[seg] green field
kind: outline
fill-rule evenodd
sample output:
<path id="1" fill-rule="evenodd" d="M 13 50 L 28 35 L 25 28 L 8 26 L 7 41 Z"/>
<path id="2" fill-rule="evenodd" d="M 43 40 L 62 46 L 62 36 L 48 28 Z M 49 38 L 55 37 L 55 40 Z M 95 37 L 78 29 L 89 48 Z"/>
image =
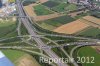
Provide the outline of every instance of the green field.
<path id="1" fill-rule="evenodd" d="M 15 0 L 9 0 L 10 3 L 15 2 Z"/>
<path id="2" fill-rule="evenodd" d="M 51 8 L 55 11 L 59 12 L 70 11 L 77 10 L 77 6 L 74 4 L 62 3 L 61 4 L 53 8 Z"/>
<path id="3" fill-rule="evenodd" d="M 77 8 L 76 4 L 69 4 L 66 8 L 66 10 L 73 11 L 73 10 L 77 10 Z"/>
<path id="4" fill-rule="evenodd" d="M 40 22 L 37 22 L 40 26 L 46 29 L 52 30 L 53 29 L 67 23 L 74 21 L 74 19 L 69 16 L 65 15 L 66 16 L 63 16 L 51 19 Z"/>
<path id="5" fill-rule="evenodd" d="M 12 34 L 17 32 L 15 32 L 16 26 L 16 22 L 10 21 L 2 21 L 4 22 L 0 22 L 0 37 L 4 37 L 9 34 L 11 33 L 14 37 L 14 34 Z"/>
<path id="6" fill-rule="evenodd" d="M 51 9 L 55 10 L 53 11 L 61 12 L 65 11 L 65 7 L 69 6 L 68 5 L 67 3 L 61 3 L 61 4 Z"/>
<path id="7" fill-rule="evenodd" d="M 55 1 L 48 1 L 42 4 L 43 5 L 47 7 L 52 8 L 60 4 L 59 2 Z"/>
<path id="8" fill-rule="evenodd" d="M 27 53 L 15 50 L 1 50 L 6 56 L 8 58 L 13 62 L 15 62 L 15 61 L 19 59 L 17 58 L 19 58 L 26 54 Z"/>
<path id="9" fill-rule="evenodd" d="M 53 12 L 49 10 L 49 9 L 42 5 L 38 5 L 34 7 L 34 11 L 35 11 L 37 15 L 46 15 L 54 13 Z"/>
<path id="10" fill-rule="evenodd" d="M 89 37 L 100 38 L 100 29 L 92 27 L 90 28 L 86 30 L 85 30 L 78 35 L 81 35 L 87 37 Z"/>
<path id="11" fill-rule="evenodd" d="M 78 52 L 78 56 L 81 57 L 85 57 L 83 56 L 88 57 L 94 57 L 94 62 L 96 63 L 84 63 L 81 65 L 86 66 L 99 66 L 100 64 L 99 60 L 100 62 L 100 53 L 96 52 L 96 50 L 90 47 L 82 47 L 84 48 L 80 48 L 80 50 Z M 91 61 L 92 61 L 92 60 L 91 59 Z"/>
<path id="12" fill-rule="evenodd" d="M 44 22 L 37 24 L 39 25 L 43 28 L 50 30 L 53 30 L 55 27 L 56 29 L 56 27 L 48 24 Z"/>
<path id="13" fill-rule="evenodd" d="M 77 15 L 73 18 L 78 19 L 79 19 L 88 15 L 89 15 L 88 11 L 87 13 L 81 13 Z"/>
<path id="14" fill-rule="evenodd" d="M 100 10 L 95 10 L 97 11 L 90 11 L 90 13 L 91 15 L 96 17 L 100 19 Z"/>

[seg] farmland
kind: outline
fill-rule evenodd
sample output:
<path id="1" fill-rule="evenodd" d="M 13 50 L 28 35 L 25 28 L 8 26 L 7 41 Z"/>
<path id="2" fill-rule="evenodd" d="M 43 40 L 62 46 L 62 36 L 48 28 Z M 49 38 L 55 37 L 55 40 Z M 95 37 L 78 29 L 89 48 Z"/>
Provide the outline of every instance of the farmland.
<path id="1" fill-rule="evenodd" d="M 76 4 L 69 4 L 66 8 L 66 10 L 73 11 L 73 10 L 77 10 L 77 8 Z"/>
<path id="2" fill-rule="evenodd" d="M 67 7 L 69 5 L 65 3 L 62 3 L 57 6 L 52 8 L 54 11 L 61 12 L 65 11 L 65 7 Z"/>
<path id="3" fill-rule="evenodd" d="M 14 0 L 9 0 L 10 3 L 11 1 L 11 3 L 16 1 Z"/>
<path id="4" fill-rule="evenodd" d="M 74 4 L 61 3 L 61 4 L 53 8 L 51 8 L 55 11 L 59 12 L 70 11 L 77 10 L 77 6 Z"/>
<path id="5" fill-rule="evenodd" d="M 74 4 L 70 4 L 65 1 L 65 2 L 60 1 L 62 2 L 58 1 L 48 1 L 42 4 L 43 5 L 49 8 L 54 11 L 59 12 L 70 11 L 77 10 L 77 6 Z"/>
<path id="6" fill-rule="evenodd" d="M 100 19 L 96 18 L 92 16 L 87 16 L 82 18 L 92 23 L 100 25 Z"/>
<path id="7" fill-rule="evenodd" d="M 74 21 L 74 19 L 69 16 L 65 15 L 66 16 L 63 16 L 51 19 L 45 21 L 39 22 L 37 23 L 40 24 L 42 26 L 46 25 L 47 26 L 51 26 L 49 28 L 45 27 L 43 28 L 46 28 L 50 30 L 50 29 L 54 29 L 56 27 L 58 27 L 64 24 Z M 53 25 L 53 28 L 52 27 Z"/>
<path id="8" fill-rule="evenodd" d="M 12 50 L 2 50 L 2 51 L 6 56 L 8 58 L 13 62 L 14 62 L 19 58 L 23 56 L 25 54 L 27 53 L 25 53 L 20 51 Z"/>
<path id="9" fill-rule="evenodd" d="M 6 57 L 12 61 L 15 65 L 16 66 L 26 66 L 24 65 L 23 64 L 24 61 L 26 64 L 27 66 L 27 64 L 31 66 L 35 65 L 36 66 L 40 66 L 34 58 L 30 55 L 24 52 L 15 50 L 1 50 L 6 56 Z"/>
<path id="10" fill-rule="evenodd" d="M 3 20 L 5 21 L 2 22 L 1 20 L 0 25 L 0 37 L 3 37 L 7 35 L 12 32 L 14 32 L 14 30 L 16 27 L 16 22 L 10 21 Z"/>
<path id="11" fill-rule="evenodd" d="M 94 57 L 94 62 L 96 63 L 84 63 L 81 65 L 86 66 L 95 66 L 100 65 L 100 64 L 99 60 L 100 61 L 99 57 L 100 59 L 100 55 L 97 51 L 96 53 L 96 50 L 90 47 L 82 47 L 84 48 L 80 48 L 78 51 L 78 56 L 81 57 L 85 57 L 83 56 L 88 57 Z M 90 61 L 92 61 L 91 58 Z"/>
<path id="12" fill-rule="evenodd" d="M 49 0 L 38 0 L 41 2 L 39 3 L 44 3 L 48 1 Z"/>
<path id="13" fill-rule="evenodd" d="M 87 37 L 94 37 L 97 38 L 95 37 L 99 38 L 100 36 L 100 29 L 92 27 L 90 28 L 85 30 L 80 33 L 79 35 Z"/>
<path id="14" fill-rule="evenodd" d="M 37 15 L 46 15 L 54 13 L 53 12 L 46 8 L 46 7 L 42 5 L 38 5 L 34 7 L 34 10 Z"/>
<path id="15" fill-rule="evenodd" d="M 46 6 L 50 8 L 52 8 L 58 5 L 59 5 L 59 3 L 55 1 L 48 1 L 42 4 L 42 5 Z"/>
<path id="16" fill-rule="evenodd" d="M 19 59 L 16 61 L 16 66 L 40 66 L 38 62 L 30 55 L 28 54 L 24 54 L 24 56 L 23 56 Z"/>
<path id="17" fill-rule="evenodd" d="M 55 32 L 68 34 L 73 34 L 82 30 L 86 29 L 86 28 L 90 26 L 84 23 L 80 21 L 82 20 L 77 20 L 70 23 L 66 24 L 65 24 L 59 27 L 54 30 Z M 62 29 L 63 29 L 63 30 L 62 31 Z"/>

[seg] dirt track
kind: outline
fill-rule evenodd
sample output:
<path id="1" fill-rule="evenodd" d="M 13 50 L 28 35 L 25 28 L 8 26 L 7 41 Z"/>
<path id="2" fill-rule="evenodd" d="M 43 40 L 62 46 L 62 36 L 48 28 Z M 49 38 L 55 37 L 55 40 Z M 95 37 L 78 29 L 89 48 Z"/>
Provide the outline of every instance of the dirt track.
<path id="1" fill-rule="evenodd" d="M 82 30 L 89 27 L 90 26 L 84 23 L 80 21 L 82 20 L 80 19 L 78 20 L 77 20 L 73 22 L 63 25 L 54 30 L 55 32 L 68 34 L 73 34 Z"/>

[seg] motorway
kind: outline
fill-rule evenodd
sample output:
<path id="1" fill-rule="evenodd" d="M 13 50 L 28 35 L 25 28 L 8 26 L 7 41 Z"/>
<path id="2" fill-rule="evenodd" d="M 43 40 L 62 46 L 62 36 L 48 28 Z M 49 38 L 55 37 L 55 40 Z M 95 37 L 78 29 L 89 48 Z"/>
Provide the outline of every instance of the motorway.
<path id="1" fill-rule="evenodd" d="M 30 23 L 31 20 L 27 19 L 29 18 L 19 18 L 24 25 L 28 31 L 29 34 L 32 35 L 37 35 L 33 29 L 31 24 Z M 18 12 L 19 14 L 19 16 L 26 16 L 26 14 L 24 14 L 23 6 L 22 5 L 20 1 L 21 0 L 16 0 Z M 50 49 L 41 49 L 47 54 L 49 55 L 47 56 L 50 56 L 52 58 L 60 58 Z M 44 43 L 40 38 L 36 38 L 32 37 L 32 39 L 36 41 L 38 45 L 38 46 L 43 47 L 41 46 L 46 46 L 46 44 L 44 44 Z M 58 66 L 69 66 L 67 64 L 63 63 L 57 63 Z"/>
<path id="2" fill-rule="evenodd" d="M 26 41 L 22 39 L 25 37 L 30 37 L 31 39 L 29 40 L 35 40 L 37 44 L 36 48 L 33 44 L 32 47 L 20 47 L 14 46 L 16 47 L 8 46 L 9 47 L 5 46 L 0 47 L 2 49 L 18 49 L 23 50 L 29 52 L 36 53 L 34 54 L 40 55 L 45 57 L 47 56 L 40 53 L 29 50 L 26 49 L 30 48 L 35 49 L 40 49 L 44 51 L 49 57 L 54 58 L 60 58 L 57 54 L 52 51 L 51 49 L 54 48 L 58 47 L 62 49 L 62 51 L 68 56 L 66 57 L 73 58 L 72 56 L 74 51 L 79 47 L 84 46 L 94 46 L 92 45 L 96 46 L 100 46 L 100 40 L 98 39 L 86 38 L 82 37 L 78 37 L 70 35 L 60 35 L 48 34 L 38 35 L 37 32 L 38 34 L 37 30 L 34 29 L 31 23 L 32 23 L 30 17 L 26 14 L 25 14 L 22 3 L 21 4 L 20 0 L 16 0 L 17 7 L 19 15 L 18 18 L 19 22 L 18 31 L 18 35 L 20 36 L 3 39 L 0 39 L 0 42 L 4 41 L 9 39 L 20 38 L 24 41 Z M 73 38 L 82 39 L 90 41 L 93 41 L 91 42 L 78 42 L 68 43 L 61 45 L 49 46 L 42 41 L 41 38 L 45 37 L 45 36 L 60 37 Z M 30 35 L 21 35 L 20 29 L 21 23 L 23 23 L 27 30 Z M 70 57 L 67 53 L 67 51 L 66 53 L 64 49 L 63 51 L 63 47 L 66 46 L 73 46 L 71 45 L 76 45 L 78 46 L 74 47 L 70 53 Z M 57 63 L 57 66 L 70 66 L 64 63 Z M 74 63 L 72 62 L 74 66 L 78 66 L 75 62 L 74 60 Z M 25 42 L 28 44 L 30 43 Z"/>
<path id="3" fill-rule="evenodd" d="M 22 38 L 22 41 L 24 37 L 30 37 L 31 39 L 29 40 L 34 40 L 37 44 L 38 45 L 34 48 L 34 45 L 32 45 L 32 48 L 36 49 L 37 49 L 37 48 L 42 50 L 51 58 L 60 58 L 57 54 L 52 51 L 51 49 L 54 48 L 58 47 L 62 49 L 64 53 L 71 58 L 73 53 L 76 48 L 77 50 L 77 47 L 84 46 L 91 46 L 95 45 L 96 46 L 100 46 L 100 40 L 98 39 L 86 38 L 82 37 L 78 37 L 70 35 L 61 35 L 57 34 L 59 35 L 49 34 L 43 34 L 43 36 L 41 35 L 36 34 L 38 33 L 37 30 L 34 29 L 31 23 L 32 23 L 32 21 L 28 15 L 26 15 L 28 14 L 24 12 L 23 6 L 21 2 L 19 1 L 21 0 L 16 0 L 17 8 L 19 16 L 18 15 L 19 24 L 17 31 L 18 29 L 18 35 L 20 36 L 14 37 L 3 39 L 0 40 L 0 41 L 4 41 L 9 39 L 18 38 Z M 87 40 L 90 41 L 90 40 L 93 42 L 80 42 L 68 43 L 63 45 L 49 46 L 42 41 L 41 38 L 45 37 L 46 36 L 50 36 L 54 37 L 52 36 L 59 37 L 74 38 Z M 21 23 L 24 24 L 25 27 L 30 35 L 21 35 L 20 29 Z M 73 45 L 78 45 L 74 48 L 73 48 L 70 54 L 70 56 L 67 54 L 68 53 L 64 51 L 66 50 L 63 50 L 63 47 L 66 46 L 72 46 Z M 56 62 L 57 66 L 70 66 L 64 63 L 57 63 Z M 19 47 L 15 48 L 17 47 L 13 47 L 13 49 L 25 49 L 26 52 L 27 46 L 26 49 L 24 46 L 23 48 Z M 12 47 L 7 46 L 9 47 L 3 46 L 5 47 L 0 47 L 0 48 L 4 48 L 6 49 L 9 48 L 7 49 L 12 48 Z M 78 66 L 74 61 L 74 63 L 72 62 L 74 66 Z M 30 52 L 30 50 L 27 50 L 28 51 Z M 28 42 L 27 44 L 29 44 Z"/>

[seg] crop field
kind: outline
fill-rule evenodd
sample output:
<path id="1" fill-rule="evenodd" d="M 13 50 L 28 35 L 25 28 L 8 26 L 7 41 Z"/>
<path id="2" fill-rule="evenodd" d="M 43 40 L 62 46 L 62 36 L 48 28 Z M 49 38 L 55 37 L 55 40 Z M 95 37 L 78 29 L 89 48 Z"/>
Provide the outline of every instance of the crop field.
<path id="1" fill-rule="evenodd" d="M 2 51 L 6 56 L 8 58 L 13 62 L 14 62 L 19 58 L 23 56 L 25 54 L 27 53 L 25 53 L 20 51 L 14 50 L 2 50 Z"/>
<path id="2" fill-rule="evenodd" d="M 90 14 L 100 19 L 100 11 L 99 10 L 97 11 L 91 11 Z M 100 4 L 99 3 L 99 5 L 100 5 Z"/>
<path id="3" fill-rule="evenodd" d="M 86 13 L 80 13 L 80 14 L 75 16 L 74 18 L 77 19 L 87 16 L 89 13 L 88 12 Z"/>
<path id="4" fill-rule="evenodd" d="M 95 37 L 100 38 L 100 29 L 92 27 L 90 28 L 86 30 L 85 30 L 78 35 L 81 35 L 87 37 L 93 37 L 97 38 Z"/>
<path id="5" fill-rule="evenodd" d="M 62 3 L 57 6 L 52 8 L 54 11 L 61 12 L 65 11 L 65 7 L 69 6 L 68 5 L 67 3 Z"/>
<path id="6" fill-rule="evenodd" d="M 42 22 L 38 24 L 43 28 L 47 29 L 48 30 L 53 30 L 55 27 L 56 29 L 56 27 L 48 24 L 44 22 Z"/>
<path id="7" fill-rule="evenodd" d="M 46 6 L 50 8 L 52 8 L 60 4 L 61 3 L 59 3 L 55 1 L 48 1 L 42 4 L 42 5 Z"/>
<path id="8" fill-rule="evenodd" d="M 57 6 L 52 8 L 54 11 L 61 12 L 68 11 L 72 11 L 77 9 L 77 6 L 74 4 L 73 4 L 62 3 Z"/>
<path id="9" fill-rule="evenodd" d="M 9 0 L 10 3 L 11 1 L 11 3 L 16 1 L 14 0 Z"/>
<path id="10" fill-rule="evenodd" d="M 43 21 L 55 18 L 59 17 L 64 16 L 64 14 L 54 13 L 52 14 L 46 15 L 38 16 L 35 18 L 37 22 L 38 21 Z"/>
<path id="11" fill-rule="evenodd" d="M 100 59 L 100 54 L 94 49 L 90 47 L 82 47 L 84 48 L 80 48 L 78 52 L 78 56 L 81 57 L 94 57 L 94 62 L 96 63 L 84 63 L 81 65 L 86 66 L 96 66 L 100 65 L 100 64 L 99 60 L 100 61 L 99 57 Z M 92 59 L 89 60 L 92 61 Z"/>
<path id="12" fill-rule="evenodd" d="M 100 19 L 96 18 L 92 16 L 86 16 L 82 18 L 92 23 L 100 25 Z"/>
<path id="13" fill-rule="evenodd" d="M 46 28 L 50 30 L 51 29 L 53 29 L 67 23 L 74 21 L 74 19 L 69 16 L 65 15 L 66 16 L 63 16 L 51 19 L 44 21 L 40 22 L 36 22 L 40 25 L 43 26 L 45 25 L 49 27 L 50 28 L 44 27 L 45 28 Z"/>
<path id="14" fill-rule="evenodd" d="M 38 0 L 42 3 L 49 1 L 47 0 Z"/>
<path id="15" fill-rule="evenodd" d="M 38 5 L 34 7 L 34 10 L 37 15 L 46 15 L 54 13 L 53 12 L 46 8 L 46 7 L 42 5 Z"/>
<path id="16" fill-rule="evenodd" d="M 11 21 L 13 22 L 9 21 L 4 21 L 2 22 L 4 23 L 0 22 L 0 37 L 4 37 L 10 33 L 13 33 L 15 30 L 16 26 L 16 22 Z M 13 34 L 12 34 L 13 36 L 15 35 Z"/>
<path id="17" fill-rule="evenodd" d="M 27 5 L 29 6 L 24 6 L 24 10 L 26 11 L 29 16 L 36 16 L 36 14 L 33 8 L 33 6 Z"/>
<path id="18" fill-rule="evenodd" d="M 25 61 L 26 65 L 35 66 L 33 65 L 37 66 L 40 66 L 34 58 L 30 55 L 24 52 L 15 50 L 1 50 L 9 60 L 11 60 L 15 65 L 16 66 L 26 66 L 23 64 Z"/>
<path id="19" fill-rule="evenodd" d="M 17 60 L 16 65 L 19 66 L 40 66 L 38 62 L 30 55 L 29 54 L 25 54 L 25 55 L 21 57 L 21 58 Z"/>
<path id="20" fill-rule="evenodd" d="M 77 8 L 76 4 L 69 4 L 66 8 L 66 10 L 72 11 L 77 9 Z"/>
<path id="21" fill-rule="evenodd" d="M 55 32 L 68 34 L 73 34 L 87 28 L 88 27 L 90 26 L 84 23 L 80 21 L 82 20 L 77 20 L 70 23 L 66 24 L 65 24 L 59 27 L 54 30 Z M 63 30 L 62 31 L 62 29 L 63 29 Z"/>

